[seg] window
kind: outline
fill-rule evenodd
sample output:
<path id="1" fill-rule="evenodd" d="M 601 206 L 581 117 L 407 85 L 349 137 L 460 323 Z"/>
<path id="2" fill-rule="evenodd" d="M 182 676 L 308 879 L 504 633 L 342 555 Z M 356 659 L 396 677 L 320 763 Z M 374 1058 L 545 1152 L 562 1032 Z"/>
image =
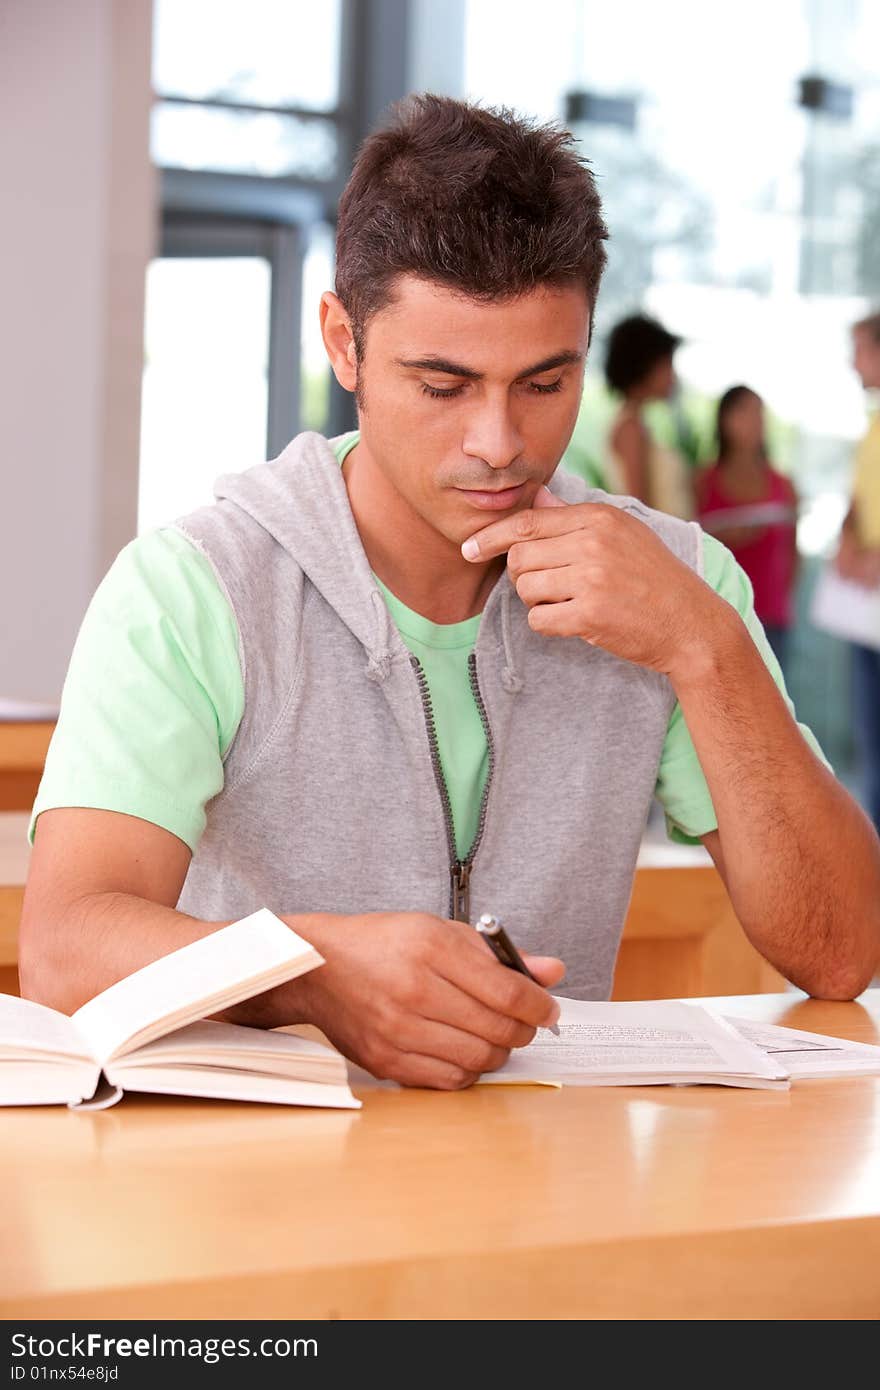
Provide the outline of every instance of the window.
<path id="1" fill-rule="evenodd" d="M 270 268 L 267 259 L 251 257 L 186 258 L 155 260 L 148 273 L 138 523 L 141 533 L 212 501 L 212 485 L 219 475 L 259 462 L 265 457 L 270 298 Z"/>
<path id="2" fill-rule="evenodd" d="M 611 8 L 584 0 L 555 0 L 551 24 L 535 25 L 530 0 L 468 0 L 465 84 L 469 96 L 514 107 L 547 120 L 565 118 L 568 93 L 588 94 L 600 119 L 571 124 L 594 168 L 611 231 L 608 272 L 600 296 L 584 406 L 568 462 L 585 473 L 600 458 L 610 411 L 601 378 L 603 339 L 616 319 L 643 306 L 685 339 L 676 359 L 694 454 L 711 455 L 714 403 L 725 388 L 741 380 L 762 393 L 772 417 L 771 443 L 778 463 L 791 472 L 803 501 L 798 541 L 804 558 L 800 605 L 805 614 L 819 556 L 833 544 L 846 504 L 853 446 L 865 427 L 865 398 L 850 366 L 849 325 L 880 298 L 880 75 L 880 7 L 868 0 L 748 0 L 720 6 L 693 0 L 651 6 L 640 0 L 618 0 Z M 846 650 L 811 629 L 804 615 L 797 632 L 789 679 L 797 705 L 838 768 L 850 758 Z M 800 80 L 817 73 L 851 94 L 850 115 L 804 108 Z M 636 111 L 628 126 L 626 102 Z"/>

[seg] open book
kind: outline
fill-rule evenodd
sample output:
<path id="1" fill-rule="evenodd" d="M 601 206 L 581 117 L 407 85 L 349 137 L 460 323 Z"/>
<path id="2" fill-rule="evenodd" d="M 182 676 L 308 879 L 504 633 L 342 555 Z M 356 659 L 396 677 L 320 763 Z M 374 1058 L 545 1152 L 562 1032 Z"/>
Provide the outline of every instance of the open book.
<path id="1" fill-rule="evenodd" d="M 79 1108 L 102 1108 L 117 1101 L 126 1090 L 356 1109 L 360 1105 L 349 1089 L 345 1059 L 331 1048 L 301 1037 L 201 1019 L 324 964 L 319 953 L 265 908 L 153 962 L 104 990 L 70 1017 L 42 1005 L 0 994 L 0 1105 L 66 1104 Z"/>
<path id="2" fill-rule="evenodd" d="M 629 1085 L 704 1083 L 730 1086 L 784 1089 L 794 1080 L 827 1076 L 853 1077 L 880 1073 L 880 1046 L 858 1043 L 751 1020 L 722 1016 L 716 1002 L 711 1009 L 682 1001 L 586 1002 L 560 998 L 559 1037 L 541 1028 L 530 1045 L 513 1053 L 501 1069 L 483 1076 L 480 1084 Z"/>
<path id="3" fill-rule="evenodd" d="M 541 1028 L 531 1044 L 513 1053 L 502 1067 L 481 1077 L 481 1084 L 636 1085 L 702 1083 L 786 1090 L 789 1084 L 789 1072 L 760 1047 L 742 1037 L 730 1023 L 697 1005 L 672 1001 L 626 1002 L 587 1002 L 560 998 L 559 1037 Z"/>

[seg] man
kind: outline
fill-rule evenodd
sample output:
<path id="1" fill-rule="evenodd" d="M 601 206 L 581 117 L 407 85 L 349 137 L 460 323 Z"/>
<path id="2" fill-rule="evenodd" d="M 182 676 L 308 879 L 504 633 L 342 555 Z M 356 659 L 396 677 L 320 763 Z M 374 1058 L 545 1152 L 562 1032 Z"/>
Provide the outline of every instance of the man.
<path id="1" fill-rule="evenodd" d="M 851 506 L 843 525 L 837 567 L 842 576 L 871 589 L 880 587 L 880 414 L 875 414 L 856 453 Z M 880 652 L 877 648 L 853 644 L 853 688 L 856 737 L 861 758 L 866 806 L 876 828 L 880 831 Z M 875 313 L 853 326 L 853 364 L 865 390 L 880 389 L 880 313 Z"/>
<path id="2" fill-rule="evenodd" d="M 642 830 L 656 786 L 675 834 L 703 839 L 724 877 L 742 924 L 757 948 L 809 992 L 849 999 L 872 978 L 880 939 L 880 848 L 870 826 L 796 725 L 751 606 L 749 586 L 727 553 L 692 525 L 598 493 L 555 471 L 576 421 L 606 234 L 593 181 L 565 134 L 437 96 L 410 100 L 363 148 L 339 207 L 336 290 L 321 299 L 323 337 L 336 378 L 358 397 L 360 432 L 335 441 L 301 435 L 275 462 L 220 480 L 216 504 L 126 547 L 93 601 L 70 665 L 60 721 L 33 817 L 39 817 L 22 931 L 22 979 L 29 994 L 66 1011 L 146 962 L 264 904 L 280 914 L 327 958 L 321 969 L 229 1012 L 230 1018 L 263 1026 L 312 1021 L 349 1057 L 401 1083 L 447 1088 L 467 1085 L 557 1015 L 541 985 L 498 965 L 469 924 L 487 910 L 503 918 L 539 980 L 581 997 L 607 997 Z"/>

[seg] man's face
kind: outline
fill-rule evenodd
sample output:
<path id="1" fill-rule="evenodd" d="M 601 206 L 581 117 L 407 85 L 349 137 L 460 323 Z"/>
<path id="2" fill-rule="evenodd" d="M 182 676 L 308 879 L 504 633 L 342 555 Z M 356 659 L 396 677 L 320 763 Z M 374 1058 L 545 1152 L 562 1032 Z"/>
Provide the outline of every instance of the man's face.
<path id="1" fill-rule="evenodd" d="M 403 276 L 396 283 L 395 300 L 369 320 L 358 376 L 361 437 L 383 478 L 416 514 L 456 545 L 492 520 L 530 506 L 539 488 L 551 477 L 571 436 L 579 409 L 591 317 L 586 294 L 579 287 L 541 288 L 508 302 L 484 304 L 414 276 Z"/>
<path id="2" fill-rule="evenodd" d="M 874 339 L 872 334 L 866 329 L 857 328 L 853 332 L 853 365 L 862 382 L 863 387 L 867 389 L 880 388 L 880 345 Z"/>
<path id="3" fill-rule="evenodd" d="M 640 385 L 645 399 L 664 401 L 670 398 L 676 386 L 676 380 L 672 355 L 660 359 L 653 364 L 644 380 Z"/>

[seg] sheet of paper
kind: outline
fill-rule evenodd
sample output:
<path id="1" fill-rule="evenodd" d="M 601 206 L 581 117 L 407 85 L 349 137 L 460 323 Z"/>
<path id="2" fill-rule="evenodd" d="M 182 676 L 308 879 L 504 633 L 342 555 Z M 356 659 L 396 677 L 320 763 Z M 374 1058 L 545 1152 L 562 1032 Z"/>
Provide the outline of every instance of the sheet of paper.
<path id="1" fill-rule="evenodd" d="M 750 1020 L 726 1016 L 727 1020 L 744 1038 L 760 1048 L 787 1070 L 793 1079 L 815 1078 L 825 1076 L 851 1076 L 880 1074 L 880 1046 L 859 1043 Z"/>
<path id="2" fill-rule="evenodd" d="M 542 1028 L 528 1047 L 514 1051 L 505 1066 L 481 1079 L 487 1083 L 504 1084 L 515 1080 L 561 1081 L 565 1084 L 598 1084 L 600 1078 L 623 1083 L 628 1079 L 651 1081 L 699 1079 L 749 1078 L 786 1084 L 786 1070 L 720 1020 L 698 1006 L 669 1001 L 595 1003 L 560 999 L 559 1038 Z"/>
<path id="3" fill-rule="evenodd" d="M 73 1015 L 72 1022 L 83 1037 L 92 1056 L 102 1064 L 175 1029 L 277 985 L 324 963 L 318 952 L 270 912 L 263 909 L 155 961 L 96 996 Z"/>

